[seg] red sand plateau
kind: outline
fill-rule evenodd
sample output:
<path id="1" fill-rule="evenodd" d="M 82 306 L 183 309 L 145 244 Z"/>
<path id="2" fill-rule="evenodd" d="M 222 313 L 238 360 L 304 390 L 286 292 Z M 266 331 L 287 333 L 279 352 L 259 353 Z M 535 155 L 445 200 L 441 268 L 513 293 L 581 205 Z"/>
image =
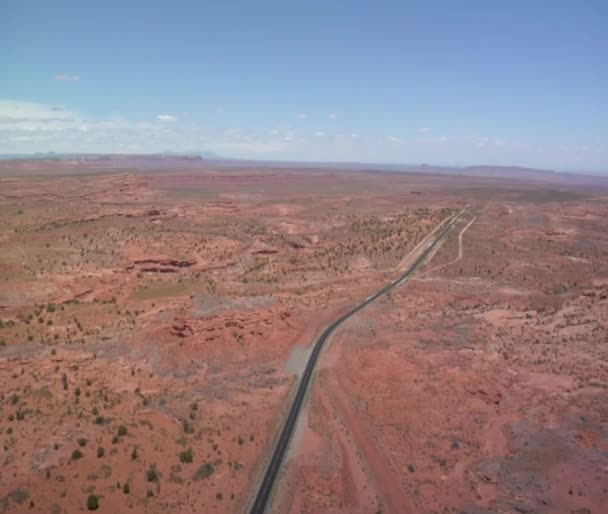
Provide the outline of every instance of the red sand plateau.
<path id="1" fill-rule="evenodd" d="M 416 278 L 357 315 L 336 336 L 323 358 L 298 441 L 276 499 L 276 512 L 381 512 L 420 513 L 459 512 L 604 513 L 608 502 L 608 269 L 602 264 L 608 249 L 606 235 L 607 199 L 589 197 L 566 201 L 537 203 L 524 195 L 518 199 L 478 201 Z"/>
<path id="2" fill-rule="evenodd" d="M 338 332 L 324 354 L 273 502 L 274 513 L 517 512 L 599 514 L 608 503 L 608 268 L 607 191 L 587 181 L 567 186 L 513 179 L 311 169 L 210 168 L 199 161 L 143 161 L 125 156 L 117 160 L 88 158 L 0 165 L 0 432 L 3 456 L 0 472 L 0 512 L 73 513 L 97 506 L 99 512 L 165 513 L 170 512 L 240 513 L 247 510 L 312 342 L 330 322 L 396 276 L 411 260 L 406 257 L 439 225 L 467 204 L 472 206 L 427 265 L 410 282 L 358 314 Z"/>
<path id="3" fill-rule="evenodd" d="M 436 190 L 438 185 L 421 178 L 403 177 L 389 184 L 379 175 L 316 170 L 306 172 L 251 170 L 226 172 L 200 169 L 176 172 L 106 171 L 69 163 L 63 168 L 55 162 L 42 170 L 39 163 L 0 178 L 0 434 L 4 456 L 0 474 L 0 512 L 76 512 L 86 510 L 89 497 L 96 497 L 100 512 L 243 512 L 253 492 L 294 386 L 302 358 L 291 358 L 296 348 L 308 347 L 325 324 L 392 277 L 405 254 L 462 204 L 462 200 L 440 196 L 433 202 L 410 194 L 410 188 Z"/>

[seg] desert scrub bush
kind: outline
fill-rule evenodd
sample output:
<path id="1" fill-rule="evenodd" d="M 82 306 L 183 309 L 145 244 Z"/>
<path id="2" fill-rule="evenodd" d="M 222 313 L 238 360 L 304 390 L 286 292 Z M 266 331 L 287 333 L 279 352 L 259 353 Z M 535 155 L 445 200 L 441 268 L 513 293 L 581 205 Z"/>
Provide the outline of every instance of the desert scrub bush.
<path id="1" fill-rule="evenodd" d="M 194 454 L 192 449 L 190 448 L 187 450 L 183 451 L 179 454 L 179 458 L 181 463 L 192 463 Z"/>
<path id="2" fill-rule="evenodd" d="M 180 476 L 175 474 L 176 473 L 171 473 L 169 479 L 170 482 L 175 483 L 181 485 L 185 482 L 184 481 Z"/>
<path id="3" fill-rule="evenodd" d="M 192 425 L 186 420 L 184 420 L 183 423 L 183 427 L 184 431 L 186 434 L 190 434 L 194 433 L 194 429 Z"/>
<path id="4" fill-rule="evenodd" d="M 210 463 L 205 463 L 197 469 L 194 475 L 193 479 L 198 481 L 199 480 L 207 479 L 209 477 L 213 474 L 215 470 L 214 466 Z"/>
<path id="5" fill-rule="evenodd" d="M 117 434 L 120 437 L 127 435 L 128 431 L 126 426 L 125 425 L 121 425 L 118 427 Z"/>
<path id="6" fill-rule="evenodd" d="M 73 451 L 71 456 L 72 460 L 77 460 L 83 457 L 83 453 L 78 449 L 77 449 Z"/>
<path id="7" fill-rule="evenodd" d="M 97 510 L 99 507 L 99 500 L 98 496 L 94 495 L 89 495 L 87 499 L 87 509 L 91 511 Z"/>
<path id="8" fill-rule="evenodd" d="M 151 465 L 146 474 L 147 481 L 152 482 L 158 482 L 159 478 L 158 472 L 157 471 L 155 465 Z"/>
<path id="9" fill-rule="evenodd" d="M 123 486 L 123 493 L 125 494 L 129 494 L 130 492 L 130 487 L 129 483 L 125 483 Z"/>
<path id="10" fill-rule="evenodd" d="M 105 451 L 103 447 L 98 447 L 97 452 L 97 457 L 100 458 L 104 456 L 105 455 Z"/>
<path id="11" fill-rule="evenodd" d="M 15 502 L 20 505 L 24 503 L 29 499 L 30 495 L 29 495 L 28 491 L 21 489 L 17 489 L 15 490 L 10 492 L 8 496 Z"/>
<path id="12" fill-rule="evenodd" d="M 82 447 L 86 446 L 87 442 L 87 439 L 83 438 L 79 438 L 77 441 L 79 446 Z"/>

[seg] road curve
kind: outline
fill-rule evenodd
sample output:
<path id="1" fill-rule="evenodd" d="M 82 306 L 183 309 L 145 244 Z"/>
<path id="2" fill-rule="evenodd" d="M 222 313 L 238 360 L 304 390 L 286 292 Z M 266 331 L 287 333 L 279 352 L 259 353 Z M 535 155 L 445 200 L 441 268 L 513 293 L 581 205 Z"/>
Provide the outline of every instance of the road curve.
<path id="1" fill-rule="evenodd" d="M 333 333 L 341 324 L 375 300 L 397 286 L 402 284 L 414 273 L 467 209 L 466 207 L 452 218 L 406 272 L 389 284 L 370 296 L 362 303 L 339 318 L 326 328 L 317 341 L 307 363 L 296 393 L 272 455 L 250 510 L 250 514 L 264 514 L 268 505 L 281 465 L 287 450 L 296 425 L 297 420 L 309 386 L 320 354 L 326 342 Z"/>

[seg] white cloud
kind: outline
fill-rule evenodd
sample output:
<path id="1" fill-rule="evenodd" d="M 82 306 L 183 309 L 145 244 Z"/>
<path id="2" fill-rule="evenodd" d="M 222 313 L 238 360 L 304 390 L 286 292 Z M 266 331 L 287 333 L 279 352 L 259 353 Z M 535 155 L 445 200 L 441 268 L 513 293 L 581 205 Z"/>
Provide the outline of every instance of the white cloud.
<path id="1" fill-rule="evenodd" d="M 427 133 L 431 131 L 431 129 L 427 127 L 422 127 L 418 129 L 419 134 L 420 133 L 423 134 Z"/>
<path id="2" fill-rule="evenodd" d="M 444 136 L 437 136 L 435 137 L 422 137 L 415 139 L 416 142 L 425 143 L 443 143 L 448 141 L 448 137 Z"/>
<path id="3" fill-rule="evenodd" d="M 337 117 L 338 116 L 334 113 L 330 113 L 329 115 L 328 113 L 328 118 L 331 119 L 336 119 Z"/>
<path id="4" fill-rule="evenodd" d="M 74 119 L 76 115 L 62 107 L 36 103 L 32 102 L 27 102 L 7 100 L 0 100 L 0 123 L 35 123 L 40 122 L 63 121 Z"/>
<path id="5" fill-rule="evenodd" d="M 59 74 L 55 75 L 55 80 L 60 81 L 78 81 L 80 80 L 80 76 L 75 74 Z"/>
<path id="6" fill-rule="evenodd" d="M 298 119 L 305 119 L 309 116 L 305 113 L 299 113 L 297 116 Z"/>
<path id="7" fill-rule="evenodd" d="M 229 130 L 206 127 L 193 121 L 189 123 L 159 123 L 157 118 L 141 121 L 115 115 L 91 116 L 65 106 L 0 99 L 0 154 L 43 152 L 51 151 L 69 153 L 152 153 L 165 151 L 190 152 L 214 151 L 228 157 L 291 160 L 317 160 L 407 163 L 428 162 L 432 164 L 464 165 L 480 163 L 490 163 L 577 170 L 597 170 L 604 173 L 608 168 L 608 145 L 606 140 L 564 144 L 560 142 L 533 143 L 522 140 L 499 139 L 491 134 L 486 135 L 448 136 L 422 134 L 408 138 L 362 135 L 356 133 L 328 134 L 320 130 L 304 136 L 285 128 L 271 130 L 248 131 L 236 128 Z"/>
<path id="8" fill-rule="evenodd" d="M 162 122 L 173 122 L 177 121 L 177 117 L 173 116 L 174 115 L 163 114 L 159 114 L 158 116 L 157 114 L 157 119 Z"/>

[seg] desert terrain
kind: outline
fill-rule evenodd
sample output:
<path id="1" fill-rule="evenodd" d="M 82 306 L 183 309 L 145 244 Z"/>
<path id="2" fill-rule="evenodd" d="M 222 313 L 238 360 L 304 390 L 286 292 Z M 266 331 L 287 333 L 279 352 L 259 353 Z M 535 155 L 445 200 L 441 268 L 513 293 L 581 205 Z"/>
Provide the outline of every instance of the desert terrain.
<path id="1" fill-rule="evenodd" d="M 471 206 L 432 257 L 409 282 L 363 310 L 338 331 L 324 353 L 272 502 L 273 513 L 553 512 L 598 514 L 608 505 L 608 230 L 608 189 L 603 182 L 554 184 L 550 180 L 351 170 L 211 166 L 195 161 L 174 168 L 170 158 L 152 167 L 127 158 L 118 167 L 86 162 L 1 163 L 0 174 L 0 436 L 4 448 L 0 476 L 0 512 L 173 512 L 238 513 L 247 511 L 309 352 L 320 332 L 331 322 L 401 273 L 420 244 L 466 205 Z"/>
<path id="2" fill-rule="evenodd" d="M 408 283 L 362 311 L 338 333 L 326 351 L 277 497 L 277 512 L 320 513 L 374 512 L 379 513 L 545 513 L 588 514 L 608 511 L 608 293 L 607 196 L 549 191 L 538 185 L 529 189 L 470 192 L 471 210 L 458 222 L 432 260 Z"/>

